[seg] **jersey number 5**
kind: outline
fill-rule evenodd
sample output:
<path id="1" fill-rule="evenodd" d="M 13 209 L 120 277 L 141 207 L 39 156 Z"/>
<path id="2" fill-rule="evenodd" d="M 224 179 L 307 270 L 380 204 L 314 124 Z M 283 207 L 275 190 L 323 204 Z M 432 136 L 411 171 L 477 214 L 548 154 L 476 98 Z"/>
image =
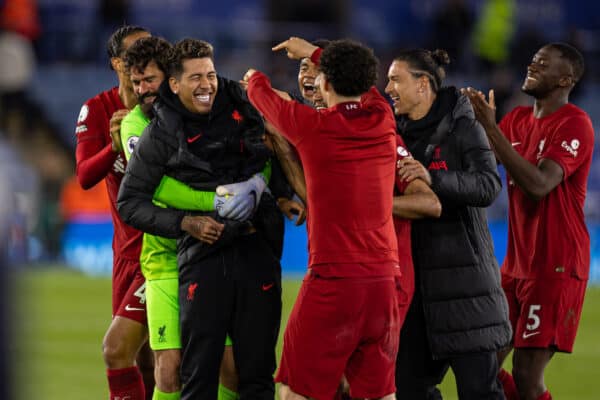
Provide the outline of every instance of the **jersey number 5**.
<path id="1" fill-rule="evenodd" d="M 541 309 L 541 305 L 530 305 L 527 321 L 526 328 L 528 330 L 534 330 L 538 328 L 540 324 L 540 317 L 535 313 Z"/>

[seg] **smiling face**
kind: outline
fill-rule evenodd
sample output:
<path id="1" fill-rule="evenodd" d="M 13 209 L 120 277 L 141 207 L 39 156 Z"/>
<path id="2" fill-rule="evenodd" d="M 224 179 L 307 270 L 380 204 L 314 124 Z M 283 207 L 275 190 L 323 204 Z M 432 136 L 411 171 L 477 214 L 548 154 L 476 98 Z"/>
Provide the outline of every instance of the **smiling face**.
<path id="1" fill-rule="evenodd" d="M 165 77 L 165 75 L 157 65 L 155 61 L 150 61 L 143 70 L 133 67 L 130 70 L 130 76 L 134 92 L 140 104 L 151 104 L 158 95 L 158 89 Z"/>
<path id="2" fill-rule="evenodd" d="M 409 115 L 416 110 L 422 101 L 420 93 L 422 82 L 420 82 L 424 77 L 418 78 L 414 77 L 409 71 L 409 67 L 407 62 L 395 60 L 390 66 L 388 73 L 388 83 L 385 89 L 386 94 L 390 96 L 393 102 L 394 111 L 396 115 Z"/>
<path id="3" fill-rule="evenodd" d="M 525 93 L 537 99 L 543 98 L 547 96 L 556 89 L 572 85 L 573 70 L 571 66 L 566 60 L 561 57 L 561 52 L 557 49 L 547 46 L 540 49 L 534 56 L 527 69 L 527 74 L 522 86 L 521 90 Z"/>
<path id="4" fill-rule="evenodd" d="M 328 107 L 324 98 L 321 92 L 321 82 L 323 77 L 323 73 L 319 73 L 315 79 L 314 83 L 314 87 L 313 104 L 316 109 L 323 109 Z"/>
<path id="5" fill-rule="evenodd" d="M 211 111 L 218 88 L 217 74 L 212 59 L 208 57 L 199 58 L 185 59 L 182 63 L 183 67 L 183 71 L 180 78 L 171 77 L 169 81 L 171 90 L 176 93 L 183 104 L 188 111 L 201 114 L 206 114 Z"/>
<path id="6" fill-rule="evenodd" d="M 300 92 L 304 99 L 312 102 L 315 91 L 315 77 L 319 74 L 319 70 L 317 66 L 308 58 L 301 59 L 300 66 L 298 76 L 298 83 Z"/>

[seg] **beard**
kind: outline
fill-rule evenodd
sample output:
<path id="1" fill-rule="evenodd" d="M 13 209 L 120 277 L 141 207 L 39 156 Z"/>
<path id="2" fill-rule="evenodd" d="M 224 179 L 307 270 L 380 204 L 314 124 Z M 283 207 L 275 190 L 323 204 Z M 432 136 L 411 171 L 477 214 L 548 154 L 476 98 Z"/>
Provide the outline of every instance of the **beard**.
<path id="1" fill-rule="evenodd" d="M 522 92 L 536 99 L 538 99 L 544 97 L 545 93 L 545 92 L 538 87 L 528 87 L 522 86 L 521 89 Z"/>
<path id="2" fill-rule="evenodd" d="M 142 111 L 146 116 L 150 116 L 151 115 L 153 103 L 142 103 L 141 102 L 140 107 Z"/>
<path id="3" fill-rule="evenodd" d="M 138 102 L 140 105 L 144 105 L 146 103 L 146 99 L 150 97 L 158 97 L 158 92 L 149 92 L 137 97 L 138 101 Z M 152 104 L 152 102 L 149 103 Z"/>
<path id="4" fill-rule="evenodd" d="M 528 86 L 524 83 L 521 87 L 521 91 L 526 94 L 536 99 L 541 99 L 546 97 L 558 86 L 552 87 L 542 81 L 533 86 Z"/>

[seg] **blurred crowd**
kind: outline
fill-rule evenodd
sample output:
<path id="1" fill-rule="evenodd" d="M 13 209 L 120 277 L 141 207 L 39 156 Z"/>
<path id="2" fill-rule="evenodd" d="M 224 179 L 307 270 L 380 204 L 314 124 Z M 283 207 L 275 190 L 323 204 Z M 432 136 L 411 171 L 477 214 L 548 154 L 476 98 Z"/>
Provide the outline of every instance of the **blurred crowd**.
<path id="1" fill-rule="evenodd" d="M 110 32 L 125 22 L 146 26 L 155 34 L 174 41 L 186 36 L 206 39 L 214 44 L 221 74 L 237 80 L 249 65 L 267 71 L 278 88 L 293 89 L 294 64 L 269 56 L 269 45 L 292 35 L 315 38 L 353 37 L 373 47 L 381 62 L 380 89 L 384 85 L 387 67 L 398 49 L 409 47 L 443 48 L 453 58 L 448 70 L 449 84 L 495 89 L 499 118 L 508 110 L 527 101 L 519 90 L 525 68 L 534 52 L 545 42 L 566 41 L 578 47 L 586 58 L 587 72 L 571 100 L 586 110 L 595 122 L 600 115 L 600 98 L 595 89 L 600 85 L 600 49 L 597 44 L 600 34 L 599 7 L 594 0 L 573 3 L 561 0 L 431 0 L 392 2 L 382 0 L 228 1 L 207 7 L 191 0 L 99 0 L 91 1 L 59 0 L 0 0 L 0 227 L 0 242 L 11 264 L 33 260 L 55 260 L 60 258 L 62 224 L 80 209 L 101 213 L 106 205 L 102 190 L 82 194 L 74 181 L 74 127 L 82 101 L 114 85 L 116 80 L 108 67 L 105 44 Z M 590 221 L 600 218 L 600 176 L 593 165 L 590 178 L 587 214 Z M 505 219 L 507 201 L 502 196 L 489 211 L 491 220 Z"/>

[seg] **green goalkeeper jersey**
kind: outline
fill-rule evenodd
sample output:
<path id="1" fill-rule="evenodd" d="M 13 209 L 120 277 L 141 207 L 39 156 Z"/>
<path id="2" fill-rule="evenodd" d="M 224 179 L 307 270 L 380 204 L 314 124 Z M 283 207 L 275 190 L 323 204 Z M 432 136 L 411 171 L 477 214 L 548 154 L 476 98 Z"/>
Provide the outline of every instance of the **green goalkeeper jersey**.
<path id="1" fill-rule="evenodd" d="M 161 237 L 144 233 L 140 259 L 140 263 L 143 275 L 148 280 L 178 278 L 177 251 L 176 240 Z M 171 177 L 164 176 L 154 194 L 154 203 L 158 206 L 197 211 L 212 211 L 215 193 L 195 190 Z M 138 104 L 121 122 L 121 138 L 126 159 L 129 160 L 139 138 L 150 121 Z"/>
<path id="2" fill-rule="evenodd" d="M 178 273 L 176 240 L 144 233 L 140 259 L 140 263 L 143 275 L 147 280 L 177 278 Z M 155 191 L 153 201 L 155 205 L 162 207 L 169 207 L 182 210 L 197 211 L 213 211 L 215 193 L 195 190 L 174 178 L 164 176 Z M 138 104 L 121 122 L 121 139 L 126 159 L 129 160 L 137 142 L 150 120 L 143 112 Z M 269 161 L 262 172 L 268 183 L 271 173 L 271 166 Z"/>

